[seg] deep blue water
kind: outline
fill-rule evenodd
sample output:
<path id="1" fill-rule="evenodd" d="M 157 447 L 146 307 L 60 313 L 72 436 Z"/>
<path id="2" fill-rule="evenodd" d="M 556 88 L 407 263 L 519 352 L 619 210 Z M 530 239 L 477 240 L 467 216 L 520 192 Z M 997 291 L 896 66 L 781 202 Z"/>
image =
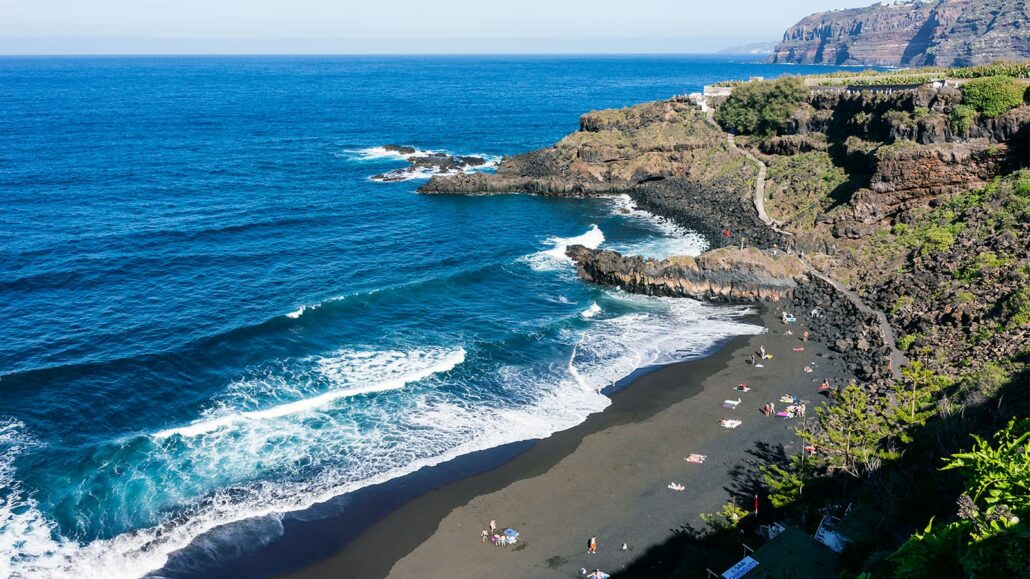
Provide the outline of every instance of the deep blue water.
<path id="1" fill-rule="evenodd" d="M 630 296 L 581 284 L 560 250 L 569 239 L 657 256 L 700 252 L 706 243 L 691 232 L 627 207 L 627 199 L 559 200 L 522 196 L 432 197 L 413 193 L 420 182 L 376 183 L 367 177 L 405 164 L 375 149 L 384 144 L 494 157 L 548 145 L 576 128 L 581 112 L 683 94 L 715 80 L 779 75 L 799 69 L 708 57 L 255 57 L 247 58 L 0 58 L 0 549 L 0 576 L 138 576 L 162 566 L 168 555 L 208 528 L 247 517 L 292 510 L 459 455 L 568 428 L 609 403 L 595 388 L 644 366 L 702 355 L 721 337 L 757 330 L 740 322 L 742 309 Z"/>

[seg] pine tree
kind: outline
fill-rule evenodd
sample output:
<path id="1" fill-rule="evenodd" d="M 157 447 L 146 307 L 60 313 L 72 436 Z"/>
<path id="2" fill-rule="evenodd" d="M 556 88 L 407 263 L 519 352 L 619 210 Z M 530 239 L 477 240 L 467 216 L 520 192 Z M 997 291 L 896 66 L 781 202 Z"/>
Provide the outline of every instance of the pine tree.
<path id="1" fill-rule="evenodd" d="M 907 431 L 914 427 L 922 425 L 936 413 L 937 394 L 952 382 L 946 377 L 938 374 L 927 368 L 920 361 L 915 361 L 902 369 L 903 383 L 895 385 L 894 393 L 897 401 L 888 414 L 889 421 L 897 432 L 902 442 L 908 443 L 912 440 Z"/>
<path id="2" fill-rule="evenodd" d="M 816 454 L 829 472 L 843 472 L 857 478 L 861 478 L 878 467 L 881 456 L 880 444 L 889 432 L 888 425 L 883 412 L 883 405 L 880 398 L 872 396 L 853 382 L 839 392 L 834 403 L 816 408 L 817 425 L 810 429 L 798 429 L 797 433 L 805 442 L 815 447 Z"/>

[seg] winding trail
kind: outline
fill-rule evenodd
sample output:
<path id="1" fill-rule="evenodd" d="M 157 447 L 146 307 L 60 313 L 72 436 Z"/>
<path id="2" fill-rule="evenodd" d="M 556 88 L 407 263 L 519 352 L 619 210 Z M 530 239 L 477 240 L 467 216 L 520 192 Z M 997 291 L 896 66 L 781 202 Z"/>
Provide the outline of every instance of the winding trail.
<path id="1" fill-rule="evenodd" d="M 900 367 L 907 363 L 907 357 L 896 347 L 896 337 L 885 313 L 868 305 L 853 291 L 842 283 L 821 272 L 804 259 L 802 255 L 797 255 L 810 274 L 828 283 L 836 289 L 860 311 L 876 316 L 884 341 L 891 349 L 890 362 L 891 373 L 894 379 L 902 378 Z M 764 204 L 767 165 L 750 152 L 736 145 L 734 135 L 723 130 L 714 119 L 714 109 L 706 104 L 703 108 L 707 122 L 725 134 L 729 147 L 739 152 L 759 166 L 753 198 L 754 206 L 762 223 L 784 236 L 793 236 L 793 234 L 780 228 L 781 224 L 771 218 L 766 212 Z"/>

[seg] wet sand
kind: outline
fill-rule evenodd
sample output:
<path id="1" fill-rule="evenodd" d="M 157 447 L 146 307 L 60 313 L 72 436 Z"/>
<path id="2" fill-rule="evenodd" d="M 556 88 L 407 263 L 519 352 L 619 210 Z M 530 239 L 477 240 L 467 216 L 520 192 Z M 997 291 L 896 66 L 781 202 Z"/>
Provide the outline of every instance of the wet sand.
<path id="1" fill-rule="evenodd" d="M 612 407 L 574 428 L 545 439 L 492 470 L 446 484 L 416 498 L 386 516 L 331 557 L 290 576 L 372 578 L 383 577 L 576 577 L 580 568 L 617 572 L 650 546 L 668 539 L 673 530 L 685 524 L 700 525 L 699 513 L 717 511 L 761 443 L 784 447 L 787 453 L 800 451 L 793 429 L 801 421 L 763 416 L 761 409 L 766 402 L 776 402 L 778 410 L 786 406 L 777 399 L 789 391 L 810 402 L 808 416 L 821 399 L 817 386 L 826 376 L 839 385 L 846 375 L 838 359 L 819 344 L 799 340 L 805 319 L 789 327 L 796 335 L 786 336 L 776 307 L 768 307 L 757 322 L 770 329 L 766 334 L 732 339 L 718 352 L 703 359 L 667 366 L 646 374 L 614 394 Z M 521 533 L 519 542 L 510 548 L 483 544 L 480 533 L 491 519 L 501 528 L 513 527 Z M 755 369 L 744 361 L 763 344 L 774 357 Z M 720 427 L 719 420 L 732 417 L 744 422 L 734 430 Z M 586 554 L 587 540 L 596 534 L 599 546 L 597 555 Z M 704 464 L 688 463 L 683 459 L 692 453 L 708 455 Z M 736 409 L 723 408 L 723 400 L 742 399 Z M 733 387 L 746 382 L 753 390 L 744 394 Z M 687 488 L 680 492 L 666 488 L 673 481 Z M 802 367 L 815 362 L 815 372 L 805 373 Z"/>

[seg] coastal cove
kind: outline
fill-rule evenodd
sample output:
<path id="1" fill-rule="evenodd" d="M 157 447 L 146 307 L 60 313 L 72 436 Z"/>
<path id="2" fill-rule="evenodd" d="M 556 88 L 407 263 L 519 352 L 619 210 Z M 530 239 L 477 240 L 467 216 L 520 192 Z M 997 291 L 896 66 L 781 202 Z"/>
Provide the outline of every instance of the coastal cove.
<path id="1" fill-rule="evenodd" d="M 700 253 L 711 240 L 616 193 L 590 200 L 515 196 L 471 198 L 414 195 L 426 177 L 383 183 L 370 178 L 404 167 L 404 157 L 382 149 L 388 143 L 485 160 L 472 170 L 490 172 L 502 156 L 549 144 L 574 129 L 582 112 L 680 95 L 718 79 L 777 75 L 797 69 L 725 57 L 582 57 L 256 58 L 13 58 L 0 61 L 6 81 L 0 95 L 16 138 L 8 155 L 14 169 L 0 174 L 10 219 L 5 221 L 0 312 L 8 320 L 0 349 L 0 480 L 4 489 L 0 570 L 23 575 L 186 576 L 226 573 L 251 560 L 258 575 L 291 570 L 258 563 L 279 544 L 294 551 L 293 569 L 324 556 L 410 500 L 529 461 L 544 471 L 544 444 L 573 447 L 575 438 L 643 411 L 629 403 L 620 411 L 596 387 L 660 366 L 614 397 L 634 398 L 633 390 L 672 368 L 705 374 L 703 358 L 733 336 L 758 332 L 746 307 L 626 294 L 580 282 L 564 250 L 574 243 L 660 258 Z"/>

